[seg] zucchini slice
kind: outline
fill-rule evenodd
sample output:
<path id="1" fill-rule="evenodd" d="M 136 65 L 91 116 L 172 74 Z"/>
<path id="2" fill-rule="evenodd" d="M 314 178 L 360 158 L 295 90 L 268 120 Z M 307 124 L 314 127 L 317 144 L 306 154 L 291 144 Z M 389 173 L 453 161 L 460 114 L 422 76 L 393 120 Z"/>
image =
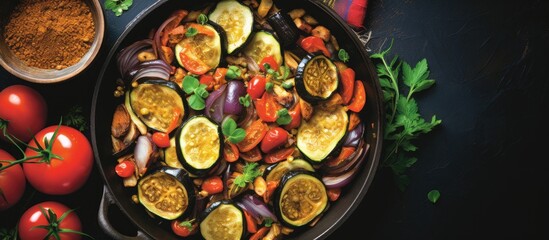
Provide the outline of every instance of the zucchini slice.
<path id="1" fill-rule="evenodd" d="M 166 148 L 163 150 L 163 154 L 164 162 L 169 166 L 174 168 L 183 169 L 183 167 L 181 164 L 177 155 L 176 146 L 176 141 L 174 137 L 170 138 L 170 146 Z"/>
<path id="2" fill-rule="evenodd" d="M 134 114 L 149 128 L 162 132 L 169 133 L 181 124 L 186 113 L 186 104 L 183 100 L 184 93 L 183 92 L 176 83 L 163 80 L 147 80 L 132 89 L 129 95 L 129 104 Z"/>
<path id="3" fill-rule="evenodd" d="M 186 174 L 182 169 L 178 169 L 167 167 L 162 167 L 161 169 L 143 177 L 139 181 L 137 188 L 138 188 L 138 198 L 140 203 L 150 212 L 162 218 L 169 220 L 175 219 L 185 214 L 187 210 L 193 208 L 194 198 L 194 189 Z"/>
<path id="4" fill-rule="evenodd" d="M 347 131 L 348 121 L 348 115 L 343 106 L 339 105 L 328 107 L 319 104 L 314 110 L 313 115 L 308 121 L 303 120 L 298 130 L 296 139 L 298 148 L 305 157 L 315 163 L 319 163 L 326 159 L 340 144 Z"/>
<path id="5" fill-rule="evenodd" d="M 190 174 L 202 177 L 209 173 L 210 170 L 214 168 L 222 157 L 223 142 L 221 136 L 221 130 L 217 124 L 205 116 L 197 115 L 187 120 L 179 130 L 176 136 L 176 141 L 177 153 L 181 161 L 182 165 Z"/>
<path id="6" fill-rule="evenodd" d="M 274 202 L 275 212 L 279 220 L 285 225 L 289 227 L 300 227 L 306 225 L 322 213 L 328 204 L 328 199 L 325 186 L 315 173 L 302 170 L 298 170 L 294 171 L 290 171 L 283 176 L 279 187 L 275 191 Z"/>
<path id="7" fill-rule="evenodd" d="M 265 172 L 266 173 L 266 177 L 265 178 L 266 182 L 271 181 L 278 181 L 282 179 L 283 175 L 292 170 L 294 170 L 301 169 L 313 172 L 315 171 L 312 165 L 308 162 L 304 160 L 300 159 L 295 159 L 291 161 L 286 160 L 272 165 L 268 167 L 267 168 Z"/>
<path id="8" fill-rule="evenodd" d="M 246 43 L 253 30 L 254 17 L 250 8 L 242 4 L 238 1 L 227 0 L 218 2 L 214 10 L 209 15 L 209 20 L 221 26 L 227 35 L 227 53 L 230 54 L 237 50 Z"/>
<path id="9" fill-rule="evenodd" d="M 175 47 L 175 57 L 180 65 L 188 71 L 197 74 L 201 74 L 215 68 L 220 64 L 222 53 L 222 39 L 217 29 L 212 24 L 206 24 L 202 25 L 195 23 L 189 23 L 185 25 L 185 29 L 201 27 L 204 30 L 199 30 L 198 34 L 190 37 L 184 37 Z M 200 70 L 196 69 L 196 65 L 202 65 L 204 69 Z M 195 66 L 186 66 L 186 64 L 192 64 Z"/>
<path id="10" fill-rule="evenodd" d="M 273 34 L 266 31 L 257 31 L 251 41 L 248 43 L 243 51 L 244 55 L 245 55 L 251 58 L 258 64 L 267 56 L 273 56 L 277 62 L 278 66 L 281 66 L 283 62 L 282 50 L 280 44 Z"/>
<path id="11" fill-rule="evenodd" d="M 295 79 L 297 92 L 299 96 L 309 102 L 314 103 L 319 101 L 326 100 L 331 97 L 338 87 L 339 81 L 338 73 L 336 65 L 327 57 L 321 54 L 313 55 L 309 54 L 303 59 L 298 66 Z"/>
<path id="12" fill-rule="evenodd" d="M 235 240 L 242 239 L 245 233 L 245 228 L 246 224 L 243 211 L 238 206 L 227 200 L 223 200 L 212 203 L 203 213 L 202 220 L 200 224 L 200 229 L 202 237 L 207 240 L 225 239 L 226 240 Z"/>

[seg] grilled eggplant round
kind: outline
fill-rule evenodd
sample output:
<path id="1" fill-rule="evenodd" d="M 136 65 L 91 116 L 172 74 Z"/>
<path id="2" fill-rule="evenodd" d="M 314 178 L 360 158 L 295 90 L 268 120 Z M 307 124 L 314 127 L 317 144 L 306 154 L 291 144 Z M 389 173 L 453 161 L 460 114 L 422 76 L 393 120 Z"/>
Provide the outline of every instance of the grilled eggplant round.
<path id="1" fill-rule="evenodd" d="M 299 96 L 309 102 L 314 103 L 326 100 L 332 96 L 332 94 L 336 92 L 339 84 L 339 79 L 336 65 L 327 57 L 321 54 L 308 54 L 299 64 L 297 70 L 295 79 L 296 89 Z"/>

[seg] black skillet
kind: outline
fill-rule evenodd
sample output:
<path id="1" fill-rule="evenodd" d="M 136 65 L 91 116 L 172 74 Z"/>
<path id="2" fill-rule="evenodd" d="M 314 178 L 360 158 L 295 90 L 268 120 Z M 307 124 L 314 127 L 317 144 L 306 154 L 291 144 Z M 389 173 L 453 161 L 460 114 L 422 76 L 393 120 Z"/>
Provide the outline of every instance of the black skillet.
<path id="1" fill-rule="evenodd" d="M 98 168 L 103 177 L 105 186 L 99 213 L 99 223 L 106 233 L 116 239 L 176 239 L 176 235 L 171 232 L 168 221 L 163 221 L 155 219 L 148 215 L 142 206 L 134 203 L 131 199 L 134 190 L 124 187 L 120 178 L 115 173 L 116 160 L 111 153 L 110 129 L 114 108 L 121 100 L 113 96 L 113 92 L 116 87 L 116 80 L 119 76 L 116 64 L 116 54 L 124 47 L 147 36 L 150 30 L 160 25 L 173 10 L 182 8 L 186 9 L 201 8 L 202 4 L 213 1 L 174 1 L 160 0 L 137 16 L 137 17 L 120 36 L 109 53 L 99 75 L 94 92 L 92 105 L 91 122 L 91 139 Z M 361 43 L 354 33 L 334 11 L 320 2 L 313 0 L 304 1 L 276 1 L 277 6 L 282 9 L 304 8 L 310 14 L 316 18 L 336 36 L 341 47 L 347 50 L 351 60 L 349 64 L 356 72 L 357 79 L 363 80 L 367 90 L 367 102 L 361 118 L 365 121 L 367 127 L 365 135 L 366 142 L 370 145 L 370 153 L 366 156 L 367 160 L 353 182 L 344 188 L 342 195 L 335 203 L 331 205 L 328 211 L 314 227 L 291 235 L 294 239 L 322 239 L 326 238 L 347 219 L 360 203 L 367 191 L 376 171 L 381 151 L 383 110 L 382 95 L 375 69 Z M 109 207 L 117 206 L 127 218 L 138 227 L 138 232 L 136 236 L 126 236 L 115 229 L 108 219 Z"/>

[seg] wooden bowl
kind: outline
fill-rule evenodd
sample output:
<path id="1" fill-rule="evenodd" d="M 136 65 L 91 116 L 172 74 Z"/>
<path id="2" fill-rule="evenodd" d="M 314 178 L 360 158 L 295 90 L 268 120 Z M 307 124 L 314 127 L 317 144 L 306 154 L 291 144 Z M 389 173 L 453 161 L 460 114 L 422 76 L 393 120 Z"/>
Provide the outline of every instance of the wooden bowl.
<path id="1" fill-rule="evenodd" d="M 15 55 L 10 50 L 6 44 L 3 32 L 4 31 L 4 27 L 7 23 L 7 17 L 0 19 L 0 65 L 13 75 L 21 79 L 31 82 L 45 84 L 60 82 L 71 78 L 79 74 L 89 66 L 97 55 L 99 51 L 103 41 L 105 29 L 105 21 L 102 7 L 99 0 L 83 0 L 90 8 L 95 26 L 95 36 L 90 48 L 86 54 L 82 57 L 78 63 L 60 70 L 52 69 L 44 69 L 28 66 Z M 18 1 L 0 1 L 0 16 L 9 16 L 10 13 L 14 8 Z"/>

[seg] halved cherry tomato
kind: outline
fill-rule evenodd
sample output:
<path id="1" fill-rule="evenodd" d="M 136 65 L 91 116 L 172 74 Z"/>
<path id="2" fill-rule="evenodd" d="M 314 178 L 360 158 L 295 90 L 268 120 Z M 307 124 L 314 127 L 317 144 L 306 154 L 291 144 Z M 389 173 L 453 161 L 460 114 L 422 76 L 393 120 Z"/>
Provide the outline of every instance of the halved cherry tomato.
<path id="1" fill-rule="evenodd" d="M 284 124 L 284 129 L 288 130 L 289 131 L 300 126 L 302 117 L 300 104 L 295 104 L 294 108 L 290 110 L 289 111 L 289 115 L 291 116 L 292 120 L 289 124 L 285 125 Z"/>
<path id="2" fill-rule="evenodd" d="M 229 142 L 225 142 L 224 149 L 224 157 L 227 162 L 235 162 L 239 157 L 239 150 L 236 144 L 234 144 Z"/>
<path id="3" fill-rule="evenodd" d="M 249 238 L 249 240 L 259 240 L 266 236 L 270 229 L 270 227 L 262 227 Z"/>
<path id="4" fill-rule="evenodd" d="M 152 140 L 155 145 L 161 148 L 165 148 L 170 147 L 170 140 L 169 135 L 163 132 L 156 132 L 152 134 Z"/>
<path id="5" fill-rule="evenodd" d="M 261 141 L 265 135 L 268 129 L 268 126 L 260 119 L 257 120 L 251 123 L 251 125 L 246 128 L 246 136 L 241 142 L 237 143 L 237 145 L 241 153 L 249 151 L 258 145 Z"/>
<path id="6" fill-rule="evenodd" d="M 245 210 L 243 211 L 246 219 L 247 225 L 247 231 L 250 233 L 256 233 L 258 229 L 257 228 L 257 224 L 255 220 L 248 212 L 248 211 Z"/>
<path id="7" fill-rule="evenodd" d="M 203 181 L 202 186 L 201 184 L 202 190 L 203 190 L 207 192 L 211 195 L 219 193 L 223 191 L 223 183 L 222 179 L 218 176 L 212 176 Z"/>
<path id="8" fill-rule="evenodd" d="M 340 94 L 345 105 L 349 104 L 353 96 L 354 87 L 355 79 L 355 71 L 351 68 L 346 68 L 346 69 L 340 72 L 341 80 L 341 87 Z"/>
<path id="9" fill-rule="evenodd" d="M 261 143 L 261 150 L 265 153 L 269 153 L 270 151 L 283 145 L 287 142 L 288 138 L 289 135 L 287 131 L 280 127 L 275 127 L 268 130 Z"/>
<path id="10" fill-rule="evenodd" d="M 210 70 L 210 67 L 205 63 L 201 60 L 196 57 L 192 52 L 191 48 L 192 48 L 189 44 L 185 44 L 182 49 L 180 53 L 180 59 L 185 69 L 194 74 L 200 75 L 204 74 Z"/>
<path id="11" fill-rule="evenodd" d="M 337 200 L 339 197 L 341 193 L 341 188 L 329 188 L 331 189 L 327 189 L 327 191 L 328 199 L 333 202 Z"/>
<path id="12" fill-rule="evenodd" d="M 173 232 L 177 235 L 182 237 L 186 237 L 192 235 L 196 233 L 198 229 L 198 224 L 193 222 L 190 228 L 189 227 L 180 225 L 182 221 L 178 220 L 173 220 L 170 225 Z"/>
<path id="13" fill-rule="evenodd" d="M 282 106 L 278 104 L 278 103 L 274 97 L 274 95 L 268 92 L 265 92 L 261 98 L 259 99 L 254 100 L 254 105 L 256 109 L 258 115 L 263 121 L 268 122 L 275 122 L 277 118 L 277 111 L 282 108 Z"/>
<path id="14" fill-rule="evenodd" d="M 178 127 L 181 122 L 182 118 L 182 114 L 183 114 L 179 108 L 175 107 L 174 107 L 172 111 L 173 111 L 172 119 L 168 128 L 167 131 L 168 134 L 176 128 Z"/>
<path id="15" fill-rule="evenodd" d="M 256 75 L 249 81 L 248 85 L 247 92 L 253 100 L 257 99 L 261 97 L 265 91 L 266 81 L 265 77 L 264 77 L 260 75 Z"/>
<path id="16" fill-rule="evenodd" d="M 276 71 L 278 71 L 279 67 L 277 62 L 273 55 L 270 55 L 265 57 L 260 61 L 259 66 L 259 68 L 264 72 L 266 71 L 265 66 L 265 64 L 269 64 L 270 68 Z"/>
<path id="17" fill-rule="evenodd" d="M 355 87 L 353 93 L 353 97 L 349 105 L 347 106 L 349 110 L 353 111 L 354 112 L 360 112 L 363 108 L 366 102 L 366 94 L 364 85 L 362 81 L 358 80 L 356 81 L 355 82 Z"/>
<path id="18" fill-rule="evenodd" d="M 265 161 L 263 162 L 270 164 L 285 160 L 295 152 L 295 148 L 294 147 L 291 147 L 287 148 L 283 148 L 270 153 L 265 156 L 263 160 Z"/>
<path id="19" fill-rule="evenodd" d="M 328 57 L 331 57 L 331 54 L 327 48 L 324 42 L 321 38 L 314 36 L 310 36 L 301 40 L 300 44 L 302 48 L 306 51 L 310 53 L 314 53 L 320 51 L 322 51 L 323 54 Z"/>
<path id="20" fill-rule="evenodd" d="M 206 89 L 206 90 L 210 91 L 213 90 L 215 84 L 215 80 L 213 76 L 212 75 L 204 74 L 206 75 L 201 75 L 199 79 L 200 84 L 203 84 L 207 86 Z"/>
<path id="21" fill-rule="evenodd" d="M 261 160 L 262 159 L 262 155 L 260 151 L 257 146 L 246 152 L 241 152 L 240 155 L 245 161 L 250 162 L 256 162 Z"/>
<path id="22" fill-rule="evenodd" d="M 135 163 L 132 161 L 128 160 L 124 160 L 116 165 L 115 167 L 115 171 L 117 174 L 119 176 L 123 178 L 129 177 L 133 175 L 135 170 Z"/>

